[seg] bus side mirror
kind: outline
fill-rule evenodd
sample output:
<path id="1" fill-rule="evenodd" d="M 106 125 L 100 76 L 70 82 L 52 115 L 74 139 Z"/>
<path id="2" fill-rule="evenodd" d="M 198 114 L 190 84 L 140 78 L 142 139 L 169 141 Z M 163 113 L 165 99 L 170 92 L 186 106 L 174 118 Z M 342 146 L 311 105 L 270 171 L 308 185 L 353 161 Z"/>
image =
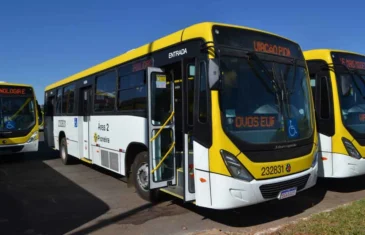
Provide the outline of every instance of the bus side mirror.
<path id="1" fill-rule="evenodd" d="M 208 66 L 209 84 L 210 89 L 215 90 L 220 90 L 221 86 L 221 80 L 219 68 L 219 64 L 218 59 L 210 59 L 209 62 Z"/>
<path id="2" fill-rule="evenodd" d="M 351 89 L 351 82 L 349 77 L 345 76 L 341 76 L 341 87 L 342 95 L 344 96 L 348 96 Z"/>

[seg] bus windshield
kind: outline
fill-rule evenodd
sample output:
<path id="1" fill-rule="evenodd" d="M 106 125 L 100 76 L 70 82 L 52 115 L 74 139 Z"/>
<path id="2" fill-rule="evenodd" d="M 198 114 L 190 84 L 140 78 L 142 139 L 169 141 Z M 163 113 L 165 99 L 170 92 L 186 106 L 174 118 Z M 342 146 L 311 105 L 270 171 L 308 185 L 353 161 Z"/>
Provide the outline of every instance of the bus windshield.
<path id="1" fill-rule="evenodd" d="M 336 75 L 337 79 L 340 102 L 342 117 L 344 125 L 353 131 L 363 134 L 365 134 L 365 73 L 356 72 L 353 74 L 342 72 L 337 72 Z"/>
<path id="2" fill-rule="evenodd" d="M 310 137 L 313 131 L 311 120 L 311 108 L 309 92 L 308 74 L 305 67 L 297 65 L 287 64 L 271 61 L 265 61 L 258 58 L 253 60 L 245 57 L 237 57 L 225 56 L 221 58 L 221 68 L 223 85 L 220 94 L 220 104 L 222 112 L 223 127 L 226 133 L 236 139 L 247 142 L 251 144 L 268 144 L 288 142 L 295 140 L 304 139 Z"/>
<path id="3" fill-rule="evenodd" d="M 31 128 L 35 125 L 36 120 L 35 119 L 35 107 L 34 98 L 29 97 L 17 96 L 3 96 L 5 97 L 0 96 L 0 132 L 19 131 L 27 130 Z"/>

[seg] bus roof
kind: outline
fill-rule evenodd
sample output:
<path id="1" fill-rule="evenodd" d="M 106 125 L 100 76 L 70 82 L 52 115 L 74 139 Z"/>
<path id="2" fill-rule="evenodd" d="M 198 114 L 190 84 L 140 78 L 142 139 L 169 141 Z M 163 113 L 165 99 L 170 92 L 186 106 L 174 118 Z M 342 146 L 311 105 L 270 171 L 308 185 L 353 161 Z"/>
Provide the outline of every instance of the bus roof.
<path id="1" fill-rule="evenodd" d="M 315 59 L 322 59 L 327 61 L 331 61 L 330 53 L 333 52 L 347 53 L 350 54 L 361 56 L 365 56 L 365 55 L 360 54 L 355 52 L 343 50 L 326 48 L 322 48 L 324 49 L 315 49 L 307 50 L 303 51 L 304 56 L 306 60 Z"/>
<path id="2" fill-rule="evenodd" d="M 296 42 L 282 36 L 261 30 L 256 29 L 242 26 L 227 24 L 212 22 L 202 22 L 190 26 L 175 32 L 149 43 L 137 48 L 128 51 L 120 55 L 108 60 L 75 74 L 58 81 L 46 87 L 44 91 L 47 91 L 74 81 L 88 76 L 107 69 L 137 58 L 144 56 L 148 54 L 173 45 L 178 43 L 184 41 L 196 38 L 203 38 L 207 41 L 213 41 L 211 30 L 214 25 L 221 26 L 225 26 L 238 28 L 260 32 L 279 37 L 286 40 L 296 43 Z"/>
<path id="3" fill-rule="evenodd" d="M 10 83 L 5 81 L 0 81 L 0 85 L 15 86 L 27 87 L 34 88 L 30 85 L 26 84 L 24 84 Z"/>

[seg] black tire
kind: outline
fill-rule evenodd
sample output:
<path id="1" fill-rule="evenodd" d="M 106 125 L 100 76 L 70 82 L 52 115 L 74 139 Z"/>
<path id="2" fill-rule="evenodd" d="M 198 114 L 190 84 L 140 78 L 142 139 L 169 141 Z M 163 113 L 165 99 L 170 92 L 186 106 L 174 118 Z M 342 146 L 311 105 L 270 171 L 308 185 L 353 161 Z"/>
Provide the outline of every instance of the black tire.
<path id="1" fill-rule="evenodd" d="M 159 200 L 160 190 L 156 189 L 149 190 L 149 184 L 148 179 L 149 181 L 148 175 L 146 176 L 148 178 L 144 179 L 147 180 L 147 186 L 146 184 L 144 188 L 141 184 L 138 179 L 139 172 L 142 168 L 147 167 L 147 174 L 148 174 L 148 156 L 148 152 L 144 151 L 137 154 L 132 165 L 132 175 L 131 175 L 134 186 L 139 196 L 145 200 L 154 203 L 158 202 Z"/>
<path id="2" fill-rule="evenodd" d="M 71 161 L 71 157 L 68 155 L 67 142 L 65 136 L 64 138 L 63 136 L 60 142 L 60 147 L 59 149 L 60 157 L 64 165 L 69 165 Z"/>

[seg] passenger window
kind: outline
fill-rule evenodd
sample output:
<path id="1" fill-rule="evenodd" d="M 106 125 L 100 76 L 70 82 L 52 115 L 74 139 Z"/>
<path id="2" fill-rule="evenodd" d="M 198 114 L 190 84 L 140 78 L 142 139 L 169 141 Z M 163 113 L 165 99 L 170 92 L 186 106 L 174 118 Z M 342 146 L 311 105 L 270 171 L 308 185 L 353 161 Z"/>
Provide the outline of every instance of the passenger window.
<path id="1" fill-rule="evenodd" d="M 117 109 L 123 111 L 142 110 L 146 110 L 147 100 L 147 89 L 146 85 L 145 72 L 142 70 L 125 76 L 119 77 L 118 88 L 118 102 Z"/>
<path id="2" fill-rule="evenodd" d="M 65 114 L 72 114 L 74 111 L 74 106 L 75 98 L 74 100 L 75 92 L 74 94 L 75 89 L 75 85 L 70 85 L 68 86 L 63 88 L 62 105 L 62 113 Z"/>
<path id="3" fill-rule="evenodd" d="M 202 123 L 206 123 L 207 119 L 207 88 L 206 90 L 207 84 L 207 79 L 205 62 L 203 61 L 201 62 L 200 63 L 200 76 L 199 95 L 199 121 Z"/>
<path id="4" fill-rule="evenodd" d="M 61 111 L 62 103 L 62 89 L 58 89 L 57 91 L 56 102 L 56 114 L 61 114 L 62 112 L 61 113 L 62 109 Z"/>
<path id="5" fill-rule="evenodd" d="M 101 112 L 112 111 L 114 110 L 116 97 L 115 98 L 116 90 L 116 75 L 115 71 L 110 71 L 96 78 L 96 91 L 94 103 L 94 108 L 95 112 Z"/>

